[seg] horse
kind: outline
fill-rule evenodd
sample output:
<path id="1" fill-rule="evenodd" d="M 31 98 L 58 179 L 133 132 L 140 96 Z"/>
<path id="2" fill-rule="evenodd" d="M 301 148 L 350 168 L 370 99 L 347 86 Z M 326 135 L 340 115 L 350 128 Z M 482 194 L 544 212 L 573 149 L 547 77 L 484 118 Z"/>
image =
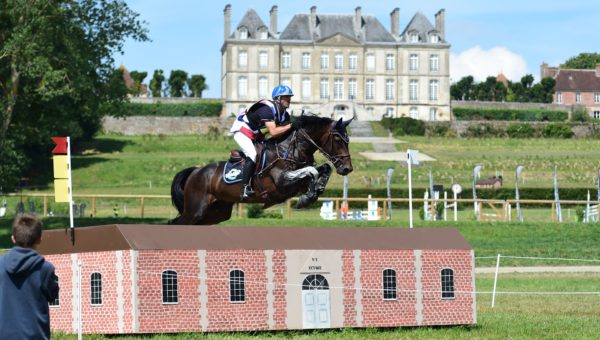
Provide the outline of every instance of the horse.
<path id="1" fill-rule="evenodd" d="M 331 174 L 331 167 L 326 163 L 316 167 L 314 153 L 318 150 L 335 168 L 337 173 L 343 176 L 347 175 L 353 170 L 349 148 L 349 139 L 346 128 L 352 120 L 344 121 L 310 115 L 302 115 L 295 120 L 293 126 L 285 135 L 278 138 L 272 138 L 258 145 L 257 169 L 250 182 L 256 194 L 243 203 L 262 203 L 265 208 L 284 202 L 302 192 L 296 208 L 303 208 L 314 202 L 323 192 Z M 241 183 L 228 184 L 223 180 L 230 175 L 231 170 L 224 176 L 224 171 L 227 162 L 214 162 L 201 167 L 190 167 L 182 170 L 174 176 L 171 187 L 171 200 L 180 214 L 168 224 L 199 225 L 212 225 L 230 219 L 234 203 L 240 202 Z M 243 155 L 238 155 L 239 163 L 243 162 Z"/>

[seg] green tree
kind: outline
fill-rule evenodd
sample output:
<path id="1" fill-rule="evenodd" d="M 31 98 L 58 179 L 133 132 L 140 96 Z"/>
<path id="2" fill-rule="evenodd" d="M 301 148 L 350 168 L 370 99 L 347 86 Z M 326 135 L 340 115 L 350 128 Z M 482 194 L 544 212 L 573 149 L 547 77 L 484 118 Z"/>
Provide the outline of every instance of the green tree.
<path id="1" fill-rule="evenodd" d="M 560 65 L 561 68 L 576 69 L 592 69 L 596 68 L 596 65 L 600 63 L 600 54 L 596 53 L 580 53 L 579 55 L 569 58 L 565 63 Z"/>
<path id="2" fill-rule="evenodd" d="M 188 80 L 188 84 L 187 84 L 191 94 L 191 96 L 196 97 L 202 98 L 202 93 L 203 91 L 208 89 L 209 88 L 207 84 L 205 82 L 205 77 L 202 75 L 192 75 Z"/>
<path id="3" fill-rule="evenodd" d="M 170 74 L 168 82 L 170 90 L 171 97 L 181 97 L 187 94 L 185 87 L 188 81 L 188 75 L 186 71 L 180 70 L 172 70 Z"/>
<path id="4" fill-rule="evenodd" d="M 161 97 L 163 83 L 165 79 L 163 71 L 159 69 L 154 71 L 153 77 L 150 82 L 149 86 L 153 97 Z"/>
<path id="5" fill-rule="evenodd" d="M 450 89 L 451 93 L 451 97 L 456 100 L 473 100 L 475 95 L 474 80 L 473 76 L 465 76 L 455 84 L 452 85 Z"/>
<path id="6" fill-rule="evenodd" d="M 144 79 L 146 78 L 148 73 L 146 72 L 130 71 L 130 75 L 134 82 L 133 87 L 131 90 L 132 95 L 136 96 L 140 96 Z"/>
<path id="7" fill-rule="evenodd" d="M 20 176 L 26 175 L 37 178 L 40 172 L 48 172 L 52 165 L 48 158 L 51 147 L 50 136 L 69 135 L 72 139 L 89 138 L 98 131 L 103 116 L 114 111 L 126 99 L 121 86 L 115 84 L 116 78 L 113 55 L 121 51 L 126 38 L 142 41 L 147 40 L 147 30 L 132 10 L 121 0 L 83 0 L 63 1 L 37 0 L 0 1 L 0 159 L 0 185 L 6 190 L 13 190 Z M 120 84 L 124 85 L 121 73 Z"/>

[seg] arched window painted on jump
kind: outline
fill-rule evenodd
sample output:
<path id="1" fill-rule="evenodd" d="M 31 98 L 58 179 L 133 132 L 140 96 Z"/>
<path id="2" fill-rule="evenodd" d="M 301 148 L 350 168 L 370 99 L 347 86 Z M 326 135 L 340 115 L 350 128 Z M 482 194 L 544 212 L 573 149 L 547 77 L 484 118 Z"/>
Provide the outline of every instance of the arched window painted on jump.
<path id="1" fill-rule="evenodd" d="M 452 269 L 448 268 L 444 268 L 441 272 L 441 281 L 442 295 L 442 299 L 454 299 L 455 295 L 454 294 L 454 274 Z"/>
<path id="2" fill-rule="evenodd" d="M 312 274 L 307 276 L 304 280 L 302 284 L 302 290 L 312 290 L 317 289 L 326 290 L 330 289 L 327 281 L 324 276 L 317 274 Z"/>
<path id="3" fill-rule="evenodd" d="M 162 300 L 163 304 L 178 304 L 178 275 L 176 271 L 171 270 L 167 270 L 162 272 Z"/>
<path id="4" fill-rule="evenodd" d="M 235 303 L 240 303 L 245 302 L 245 275 L 244 271 L 237 269 L 230 271 L 229 279 L 230 287 L 230 302 Z"/>
<path id="5" fill-rule="evenodd" d="M 91 274 L 90 288 L 91 286 L 91 304 L 94 305 L 101 305 L 102 303 L 102 277 L 101 273 L 97 272 L 95 272 Z"/>
<path id="6" fill-rule="evenodd" d="M 382 276 L 383 290 L 383 300 L 397 300 L 397 288 L 396 271 L 393 269 L 385 269 Z"/>

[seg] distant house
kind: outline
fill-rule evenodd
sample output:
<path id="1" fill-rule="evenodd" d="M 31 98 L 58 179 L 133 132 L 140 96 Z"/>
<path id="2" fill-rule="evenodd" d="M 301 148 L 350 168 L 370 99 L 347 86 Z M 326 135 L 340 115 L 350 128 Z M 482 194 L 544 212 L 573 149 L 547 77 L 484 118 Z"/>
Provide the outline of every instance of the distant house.
<path id="1" fill-rule="evenodd" d="M 553 96 L 553 103 L 565 105 L 580 105 L 585 106 L 590 116 L 600 120 L 600 63 L 596 65 L 596 69 L 562 69 L 558 67 L 549 67 L 547 63 L 542 63 L 540 72 L 542 79 L 546 77 L 553 77 L 556 81 L 555 92 Z"/>
<path id="2" fill-rule="evenodd" d="M 475 183 L 475 187 L 478 188 L 488 188 L 486 189 L 498 188 L 502 187 L 503 181 L 502 176 L 495 176 L 490 178 L 477 180 Z"/>
<path id="3" fill-rule="evenodd" d="M 60 287 L 60 297 L 50 305 L 51 330 L 71 333 L 77 331 L 80 291 L 84 333 L 114 334 L 275 330 L 353 327 L 389 327 L 435 325 L 468 325 L 476 323 L 476 303 L 473 249 L 455 229 L 358 228 L 226 227 L 142 225 L 107 225 L 76 229 L 74 247 L 64 230 L 44 231 L 39 251 L 55 265 Z M 78 284 L 78 265 L 81 264 L 81 291 Z"/>

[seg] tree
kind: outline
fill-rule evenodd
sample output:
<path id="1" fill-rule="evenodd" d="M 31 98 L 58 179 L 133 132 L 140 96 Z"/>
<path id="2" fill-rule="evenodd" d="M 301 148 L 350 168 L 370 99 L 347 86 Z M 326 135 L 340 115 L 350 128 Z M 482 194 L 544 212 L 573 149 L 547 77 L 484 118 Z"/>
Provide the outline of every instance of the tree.
<path id="1" fill-rule="evenodd" d="M 576 69 L 592 69 L 596 68 L 596 65 L 600 63 L 600 54 L 596 53 L 580 53 L 580 54 L 567 60 L 564 64 L 560 65 L 561 68 Z"/>
<path id="2" fill-rule="evenodd" d="M 471 100 L 475 99 L 474 96 L 474 78 L 471 76 L 465 76 L 457 83 L 452 85 L 450 90 L 451 92 L 451 97 L 456 100 Z"/>
<path id="3" fill-rule="evenodd" d="M 130 71 L 130 75 L 134 82 L 133 87 L 131 90 L 132 95 L 136 96 L 140 96 L 142 88 L 142 84 L 148 73 L 146 72 Z"/>
<path id="4" fill-rule="evenodd" d="M 161 97 L 162 89 L 162 85 L 165 79 L 163 71 L 159 69 L 154 71 L 153 77 L 150 82 L 149 86 L 153 97 Z"/>
<path id="5" fill-rule="evenodd" d="M 0 159 L 0 185 L 6 190 L 14 189 L 19 177 L 26 174 L 34 175 L 51 167 L 48 157 L 52 136 L 69 135 L 72 139 L 89 138 L 99 130 L 103 116 L 113 112 L 126 98 L 120 86 L 116 86 L 113 54 L 121 51 L 126 38 L 142 41 L 147 40 L 147 31 L 134 12 L 121 0 L 82 0 L 70 1 L 30 0 L 0 1 Z M 28 172 L 35 169 L 36 173 Z"/>
<path id="6" fill-rule="evenodd" d="M 170 74 L 168 82 L 169 84 L 171 97 L 181 97 L 186 94 L 185 86 L 188 81 L 187 76 L 187 72 L 180 70 L 172 70 Z"/>
<path id="7" fill-rule="evenodd" d="M 188 87 L 192 96 L 202 98 L 202 93 L 203 91 L 208 89 L 209 88 L 207 84 L 205 82 L 205 77 L 202 75 L 192 75 L 188 81 Z"/>

